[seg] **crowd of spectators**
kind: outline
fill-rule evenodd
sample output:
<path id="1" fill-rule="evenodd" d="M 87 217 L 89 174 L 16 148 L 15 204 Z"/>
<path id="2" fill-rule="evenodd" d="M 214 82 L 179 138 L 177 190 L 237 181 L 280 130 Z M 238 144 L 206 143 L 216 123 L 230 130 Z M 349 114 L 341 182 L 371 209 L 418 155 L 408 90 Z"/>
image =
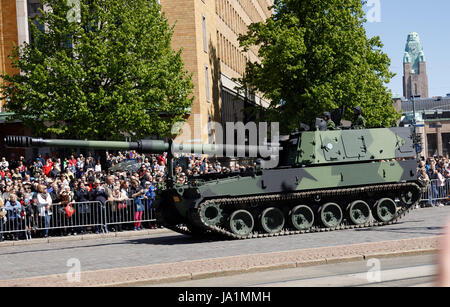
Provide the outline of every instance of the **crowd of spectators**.
<path id="1" fill-rule="evenodd" d="M 427 158 L 422 157 L 419 163 L 419 178 L 423 183 L 429 187 L 428 192 L 428 204 L 434 207 L 441 207 L 445 205 L 447 201 L 447 189 L 445 189 L 447 181 L 450 177 L 450 160 L 448 155 L 444 156 L 430 156 Z"/>
<path id="2" fill-rule="evenodd" d="M 82 154 L 61 158 L 55 155 L 43 157 L 39 155 L 33 159 L 28 161 L 21 155 L 17 161 L 9 161 L 3 156 L 0 162 L 0 222 L 1 226 L 0 233 L 4 230 L 4 221 L 8 220 L 9 227 L 16 229 L 26 227 L 25 236 L 31 237 L 34 223 L 45 229 L 35 234 L 45 237 L 49 235 L 48 229 L 51 217 L 55 210 L 55 205 L 63 205 L 93 201 L 98 201 L 104 204 L 108 201 L 115 204 L 119 204 L 126 200 L 133 199 L 134 225 L 130 226 L 135 230 L 140 230 L 143 226 L 141 222 L 144 209 L 150 208 L 159 186 L 164 183 L 167 172 L 167 155 L 144 155 L 131 150 L 130 152 L 113 154 L 106 152 L 106 160 L 103 166 L 100 160 L 90 155 L 85 156 Z M 187 181 L 188 176 L 193 176 L 214 173 L 226 173 L 246 170 L 243 166 L 222 167 L 220 162 L 196 155 L 183 156 L 186 162 L 183 166 L 177 164 L 175 168 L 176 183 L 182 184 Z M 71 227 L 65 227 L 63 234 L 83 233 L 87 231 L 100 232 L 98 227 L 75 229 Z M 132 170 L 113 170 L 120 162 L 132 161 L 136 167 Z M 122 231 L 122 224 L 118 224 L 111 231 Z M 20 234 L 13 232 L 10 237 L 17 240 Z M 148 227 L 154 228 L 159 226 L 152 222 Z M 118 217 L 111 216 L 112 223 Z M 23 225 L 25 220 L 29 220 L 28 225 Z"/>

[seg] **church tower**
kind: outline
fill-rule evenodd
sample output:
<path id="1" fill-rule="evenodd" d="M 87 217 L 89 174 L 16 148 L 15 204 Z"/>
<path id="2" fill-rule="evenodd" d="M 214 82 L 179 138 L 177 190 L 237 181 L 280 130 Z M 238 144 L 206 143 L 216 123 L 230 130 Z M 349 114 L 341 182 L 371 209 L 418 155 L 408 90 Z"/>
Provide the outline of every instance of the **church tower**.
<path id="1" fill-rule="evenodd" d="M 403 87 L 404 96 L 407 100 L 413 96 L 419 96 L 422 98 L 428 98 L 428 79 L 426 69 L 425 57 L 418 33 L 413 32 L 408 35 L 403 63 L 404 70 Z"/>

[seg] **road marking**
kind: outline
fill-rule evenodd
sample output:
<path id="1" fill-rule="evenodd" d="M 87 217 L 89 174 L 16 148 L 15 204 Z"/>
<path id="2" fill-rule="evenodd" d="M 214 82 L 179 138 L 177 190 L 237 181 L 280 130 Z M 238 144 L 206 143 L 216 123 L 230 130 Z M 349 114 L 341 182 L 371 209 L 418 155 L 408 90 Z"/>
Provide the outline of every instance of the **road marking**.
<path id="1" fill-rule="evenodd" d="M 251 286 L 274 287 L 322 287 L 345 286 L 375 285 L 379 283 L 376 282 L 372 283 L 368 283 L 367 276 L 367 272 L 363 273 L 357 273 L 336 275 L 319 277 L 276 282 L 257 285 L 253 285 Z M 436 273 L 436 265 L 421 265 L 423 266 L 418 266 L 395 269 L 385 270 L 381 270 L 381 279 L 380 283 L 420 277 L 433 277 Z"/>

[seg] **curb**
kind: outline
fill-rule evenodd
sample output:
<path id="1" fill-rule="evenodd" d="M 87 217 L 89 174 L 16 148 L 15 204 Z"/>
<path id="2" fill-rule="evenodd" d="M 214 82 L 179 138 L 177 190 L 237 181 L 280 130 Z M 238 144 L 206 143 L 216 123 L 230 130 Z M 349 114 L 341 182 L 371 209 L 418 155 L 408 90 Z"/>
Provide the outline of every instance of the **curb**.
<path id="1" fill-rule="evenodd" d="M 362 261 L 372 258 L 379 258 L 408 256 L 434 253 L 438 252 L 439 236 L 368 243 L 340 246 L 326 247 L 267 253 L 234 256 L 169 263 L 155 264 L 136 267 L 118 268 L 81 272 L 81 282 L 69 282 L 67 274 L 61 274 L 5 280 L 0 280 L 0 286 L 24 286 L 45 287 L 49 286 L 66 287 L 80 286 L 84 287 L 98 286 L 102 287 L 143 285 L 154 285 L 160 283 L 165 283 L 234 275 L 245 273 L 275 270 L 345 262 Z"/>
<path id="2" fill-rule="evenodd" d="M 373 258 L 386 258 L 410 256 L 429 254 L 434 254 L 438 252 L 438 249 L 423 249 L 421 250 L 414 250 L 398 252 L 361 255 L 340 258 L 338 257 L 313 260 L 302 262 L 281 264 L 262 266 L 244 269 L 211 272 L 195 273 L 156 279 L 145 279 L 137 281 L 121 282 L 99 285 L 99 287 L 128 287 L 142 284 L 151 285 L 162 283 L 166 283 L 186 281 L 230 276 L 248 273 L 269 271 L 298 268 L 337 263 L 343 263 L 367 260 Z"/>

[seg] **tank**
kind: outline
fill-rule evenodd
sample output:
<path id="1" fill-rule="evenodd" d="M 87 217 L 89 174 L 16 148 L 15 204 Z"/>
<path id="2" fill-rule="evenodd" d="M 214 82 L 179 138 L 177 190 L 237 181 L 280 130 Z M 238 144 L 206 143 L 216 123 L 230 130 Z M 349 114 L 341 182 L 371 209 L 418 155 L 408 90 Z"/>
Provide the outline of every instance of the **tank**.
<path id="1" fill-rule="evenodd" d="M 254 169 L 245 173 L 209 174 L 188 178 L 187 184 L 175 184 L 173 172 L 173 154 L 190 152 L 210 154 L 228 150 L 246 155 L 253 150 L 260 150 L 262 147 L 219 145 L 189 145 L 153 140 L 143 140 L 135 142 L 123 142 L 59 140 L 11 136 L 5 138 L 5 144 L 14 147 L 81 147 L 95 149 L 135 150 L 145 153 L 159 153 L 168 152 L 168 173 L 165 186 L 158 190 L 155 206 L 156 218 L 162 226 L 183 234 L 230 239 L 244 239 L 381 226 L 396 223 L 420 202 L 423 188 L 418 179 L 416 153 L 417 137 L 413 129 L 404 127 L 353 130 L 317 131 L 298 132 L 281 138 L 278 145 L 270 148 L 271 156 L 277 155 L 278 165 L 268 168 L 262 159 L 257 159 Z"/>

